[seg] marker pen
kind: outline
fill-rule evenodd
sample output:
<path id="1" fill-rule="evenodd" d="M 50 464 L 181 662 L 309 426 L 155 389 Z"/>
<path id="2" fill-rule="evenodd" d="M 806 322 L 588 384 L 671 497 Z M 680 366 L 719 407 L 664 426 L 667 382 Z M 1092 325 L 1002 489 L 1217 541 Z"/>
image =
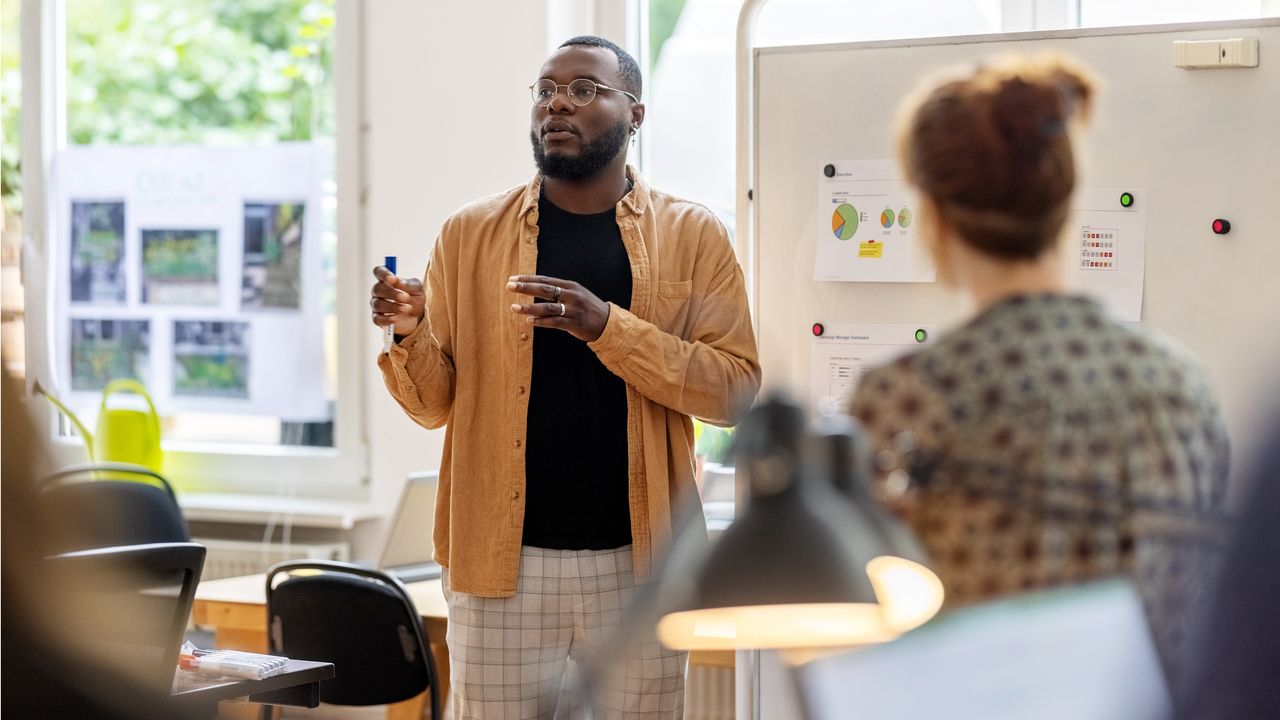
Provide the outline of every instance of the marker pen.
<path id="1" fill-rule="evenodd" d="M 394 343 L 394 324 L 385 326 L 383 333 L 384 346 L 383 350 L 384 354 L 389 354 L 391 348 Z M 393 275 L 397 272 L 396 267 L 396 256 L 385 256 L 384 261 L 384 265 Z"/>

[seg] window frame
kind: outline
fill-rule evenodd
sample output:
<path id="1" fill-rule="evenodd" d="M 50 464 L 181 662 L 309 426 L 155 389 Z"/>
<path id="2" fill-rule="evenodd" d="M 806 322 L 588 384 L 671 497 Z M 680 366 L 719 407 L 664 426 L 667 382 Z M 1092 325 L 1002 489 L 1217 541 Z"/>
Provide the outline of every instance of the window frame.
<path id="1" fill-rule="evenodd" d="M 372 344 L 341 341 L 368 330 L 360 296 L 366 225 L 364 198 L 367 180 L 364 146 L 366 123 L 362 76 L 364 69 L 364 9 L 361 0 L 335 0 L 333 71 L 335 98 L 335 177 L 337 181 L 336 231 L 338 238 L 336 258 L 337 390 L 333 448 L 222 443 L 165 442 L 165 473 L 180 490 L 212 493 L 282 495 L 351 500 L 369 499 L 366 377 L 371 367 Z M 21 14 L 23 187 L 24 191 L 22 274 L 24 279 L 27 386 L 32 387 L 36 379 L 55 377 L 53 292 L 57 250 L 49 224 L 54 196 L 48 184 L 54 154 L 66 145 L 66 0 L 22 0 Z M 79 439 L 59 436 L 56 416 L 47 402 L 27 402 L 38 427 L 47 428 L 53 462 L 60 466 L 85 462 L 84 445 Z"/>

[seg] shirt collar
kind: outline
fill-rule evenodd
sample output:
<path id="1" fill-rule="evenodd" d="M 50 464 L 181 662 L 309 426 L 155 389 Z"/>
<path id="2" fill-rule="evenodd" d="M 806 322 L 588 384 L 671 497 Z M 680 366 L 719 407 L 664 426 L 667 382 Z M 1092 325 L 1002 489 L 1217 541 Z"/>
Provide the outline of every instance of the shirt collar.
<path id="1" fill-rule="evenodd" d="M 641 174 L 631 165 L 626 166 L 627 177 L 634 183 L 632 189 L 621 199 L 620 204 L 632 213 L 638 216 L 644 214 L 650 203 L 650 188 Z M 543 177 L 540 173 L 536 173 L 526 186 L 520 210 L 520 215 L 529 224 L 537 224 L 537 209 Z"/>

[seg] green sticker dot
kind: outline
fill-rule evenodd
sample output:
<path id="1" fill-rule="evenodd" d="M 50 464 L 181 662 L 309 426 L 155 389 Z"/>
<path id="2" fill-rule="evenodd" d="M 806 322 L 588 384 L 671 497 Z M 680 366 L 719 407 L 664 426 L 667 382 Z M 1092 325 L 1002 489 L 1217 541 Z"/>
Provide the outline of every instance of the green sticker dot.
<path id="1" fill-rule="evenodd" d="M 1134 196 L 1128 192 L 1123 192 L 1120 197 L 1120 202 L 1123 207 L 1128 208 L 1134 206 Z"/>

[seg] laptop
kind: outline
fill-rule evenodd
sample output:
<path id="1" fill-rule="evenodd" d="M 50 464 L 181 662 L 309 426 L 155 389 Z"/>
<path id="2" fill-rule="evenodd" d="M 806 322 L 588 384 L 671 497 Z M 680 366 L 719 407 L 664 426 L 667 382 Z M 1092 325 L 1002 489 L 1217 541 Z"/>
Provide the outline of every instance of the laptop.
<path id="1" fill-rule="evenodd" d="M 1164 720 L 1171 716 L 1171 703 L 1165 679 L 1138 595 L 1127 581 L 1110 580 L 1069 589 L 1036 593 L 951 612 L 891 643 L 814 661 L 794 670 L 799 696 L 810 720 L 925 720 L 939 717 L 990 720 Z"/>
<path id="2" fill-rule="evenodd" d="M 433 539 L 435 504 L 438 482 L 438 472 L 414 472 L 408 476 L 389 526 L 386 538 L 376 566 L 406 584 L 439 578 L 442 572 L 441 566 L 432 559 L 434 548 Z"/>

